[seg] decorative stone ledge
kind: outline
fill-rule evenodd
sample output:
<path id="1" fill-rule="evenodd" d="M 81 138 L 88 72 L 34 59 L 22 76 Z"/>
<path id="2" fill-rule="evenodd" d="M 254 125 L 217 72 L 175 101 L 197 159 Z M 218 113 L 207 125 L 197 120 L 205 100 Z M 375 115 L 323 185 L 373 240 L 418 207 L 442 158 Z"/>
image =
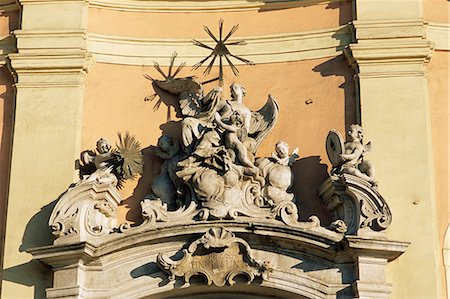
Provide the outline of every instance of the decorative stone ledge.
<path id="1" fill-rule="evenodd" d="M 54 286 L 46 291 L 48 298 L 58 298 L 62 296 L 93 298 L 103 297 L 114 298 L 141 298 L 147 296 L 170 296 L 183 289 L 183 295 L 210 292 L 212 288 L 204 289 L 205 281 L 184 279 L 180 272 L 181 278 L 170 279 L 160 267 L 166 267 L 157 260 L 160 254 L 171 256 L 192 244 L 197 244 L 210 229 L 219 232 L 226 230 L 234 234 L 235 240 L 241 242 L 255 260 L 270 262 L 270 274 L 264 279 L 254 279 L 247 285 L 248 281 L 238 279 L 235 285 L 227 288 L 227 292 L 260 289 L 256 292 L 269 291 L 273 294 L 283 292 L 293 298 L 300 296 L 319 298 L 335 298 L 337 294 L 341 296 L 353 297 L 364 294 L 368 294 L 368 290 L 377 290 L 380 298 L 387 298 L 391 288 L 384 281 L 384 269 L 387 262 L 396 258 L 406 249 L 407 243 L 379 240 L 350 236 L 343 238 L 341 234 L 334 233 L 328 237 L 309 231 L 287 227 L 283 225 L 253 224 L 241 222 L 219 220 L 206 222 L 197 222 L 184 227 L 179 225 L 141 232 L 131 230 L 124 234 L 114 234 L 104 238 L 102 242 L 94 245 L 89 242 L 53 245 L 29 250 L 34 258 L 52 267 L 54 272 Z M 205 264 L 199 263 L 198 268 L 203 271 L 209 271 Z M 208 258 L 210 251 L 205 250 L 202 258 Z M 220 246 L 232 246 L 233 242 L 227 242 Z M 228 258 L 235 260 L 232 254 Z M 370 272 L 370 279 L 366 276 Z"/>

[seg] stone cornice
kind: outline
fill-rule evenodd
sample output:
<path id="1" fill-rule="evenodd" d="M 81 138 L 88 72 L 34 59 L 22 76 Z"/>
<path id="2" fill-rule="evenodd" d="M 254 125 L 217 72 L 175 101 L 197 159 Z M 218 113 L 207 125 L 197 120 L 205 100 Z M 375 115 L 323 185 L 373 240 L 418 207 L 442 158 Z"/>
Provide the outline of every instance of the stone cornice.
<path id="1" fill-rule="evenodd" d="M 325 4 L 333 2 L 345 2 L 350 0 L 263 0 L 254 1 L 244 0 L 233 0 L 211 1 L 153 1 L 131 0 L 89 0 L 90 7 L 97 8 L 125 11 L 146 12 L 222 12 L 237 11 L 260 10 L 266 10 L 283 9 L 307 6 L 318 4 Z M 35 1 L 46 1 L 44 0 L 32 0 Z"/>
<path id="2" fill-rule="evenodd" d="M 359 77 L 376 78 L 402 76 L 425 76 L 426 65 L 431 57 L 433 49 L 433 43 L 425 38 L 425 25 L 422 19 L 414 19 L 412 20 L 392 20 L 370 21 L 354 21 L 353 24 L 357 43 L 351 44 L 346 48 L 344 52 L 350 64 L 355 70 Z"/>
<path id="3" fill-rule="evenodd" d="M 351 42 L 351 32 L 347 26 L 343 26 L 331 29 L 294 33 L 287 33 L 276 35 L 241 37 L 248 43 L 244 48 L 235 47 L 235 54 L 240 55 L 257 63 L 266 63 L 292 61 L 336 56 L 340 54 L 343 48 Z M 151 39 L 123 37 L 89 33 L 87 37 L 87 49 L 93 56 L 97 62 L 134 65 L 152 65 L 156 59 L 162 65 L 168 62 L 170 57 L 174 51 L 178 52 L 178 62 L 186 61 L 187 65 L 194 65 L 200 59 L 205 56 L 205 50 L 193 46 L 191 39 Z M 209 40 L 200 40 L 208 44 Z"/>
<path id="4" fill-rule="evenodd" d="M 444 50 L 449 51 L 450 49 L 450 24 L 436 23 L 435 23 L 430 22 L 425 24 L 425 28 L 426 34 L 427 39 L 433 42 L 434 44 L 434 49 L 437 50 Z"/>
<path id="5" fill-rule="evenodd" d="M 20 54 L 16 53 L 8 55 L 12 72 L 18 82 L 15 86 L 19 87 L 36 88 L 81 86 L 83 83 L 83 76 L 87 71 L 92 61 L 90 55 L 84 51 L 80 51 L 77 53 L 54 53 L 51 55 L 34 55 Z"/>

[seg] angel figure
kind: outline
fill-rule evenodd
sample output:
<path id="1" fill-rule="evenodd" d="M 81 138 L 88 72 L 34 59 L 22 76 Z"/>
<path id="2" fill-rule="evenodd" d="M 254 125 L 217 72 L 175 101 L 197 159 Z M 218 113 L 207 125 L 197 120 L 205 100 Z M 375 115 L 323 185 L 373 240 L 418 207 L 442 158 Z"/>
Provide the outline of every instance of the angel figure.
<path id="1" fill-rule="evenodd" d="M 272 157 L 278 164 L 287 166 L 291 166 L 299 156 L 298 155 L 298 148 L 294 149 L 291 155 L 289 155 L 289 146 L 286 142 L 282 141 L 280 141 L 276 144 L 275 148 L 275 152 L 272 153 Z"/>
<path id="2" fill-rule="evenodd" d="M 214 119 L 217 111 L 223 120 L 229 120 L 234 111 L 239 111 L 243 120 L 245 130 L 253 142 L 245 146 L 254 153 L 267 135 L 275 125 L 278 115 L 278 104 L 270 95 L 266 103 L 260 110 L 253 112 L 242 102 L 247 92 L 244 86 L 234 83 L 230 86 L 232 98 L 228 101 L 221 98 L 223 88 L 217 87 L 210 91 L 208 94 L 204 95 L 202 84 L 192 77 L 187 77 L 160 81 L 154 80 L 155 84 L 162 89 L 178 96 L 182 118 L 182 138 L 185 151 L 189 153 L 194 151 L 195 142 L 201 139 L 204 133 L 209 130 L 214 128 L 215 124 Z"/>
<path id="3" fill-rule="evenodd" d="M 212 127 L 213 120 L 215 111 L 225 104 L 221 99 L 222 88 L 218 87 L 211 90 L 208 94 L 204 95 L 202 84 L 192 77 L 188 77 L 186 78 L 170 79 L 164 81 L 154 80 L 154 83 L 160 88 L 178 96 L 180 108 L 183 119 L 181 123 L 182 128 L 182 141 L 186 152 L 193 152 L 193 141 L 200 140 L 206 129 Z"/>
<path id="4" fill-rule="evenodd" d="M 371 144 L 370 142 L 365 145 L 363 143 L 363 131 L 362 127 L 356 124 L 350 125 L 350 130 L 348 131 L 349 141 L 344 144 L 344 153 L 339 155 L 342 165 L 342 171 L 356 176 L 368 181 L 374 185 L 378 184 L 377 183 L 374 178 L 374 167 L 371 161 L 365 160 L 364 157 L 371 149 Z"/>

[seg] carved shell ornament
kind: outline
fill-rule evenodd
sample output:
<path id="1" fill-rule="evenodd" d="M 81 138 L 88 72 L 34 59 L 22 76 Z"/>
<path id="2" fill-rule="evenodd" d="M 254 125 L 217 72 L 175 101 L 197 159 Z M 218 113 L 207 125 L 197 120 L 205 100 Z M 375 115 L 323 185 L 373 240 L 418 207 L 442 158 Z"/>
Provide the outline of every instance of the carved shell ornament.
<path id="1" fill-rule="evenodd" d="M 191 243 L 188 248 L 183 250 L 183 257 L 176 262 L 164 254 L 159 254 L 157 258 L 157 263 L 163 270 L 169 274 L 169 279 L 174 280 L 178 277 L 183 277 L 185 283 L 189 283 L 192 276 L 199 276 L 204 278 L 207 285 L 213 284 L 217 286 L 234 285 L 236 276 L 243 275 L 247 278 L 247 283 L 250 284 L 257 276 L 261 276 L 263 280 L 267 280 L 272 269 L 269 261 L 259 261 L 253 258 L 252 250 L 249 245 L 245 240 L 238 238 L 231 232 L 223 228 L 218 227 L 210 229 L 200 238 Z"/>

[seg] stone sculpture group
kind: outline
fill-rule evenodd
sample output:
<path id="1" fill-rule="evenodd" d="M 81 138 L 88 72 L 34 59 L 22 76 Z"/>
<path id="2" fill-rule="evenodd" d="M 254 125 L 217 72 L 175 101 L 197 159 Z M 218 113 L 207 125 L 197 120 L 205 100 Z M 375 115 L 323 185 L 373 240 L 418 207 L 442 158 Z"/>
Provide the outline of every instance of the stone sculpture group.
<path id="1" fill-rule="evenodd" d="M 164 135 L 159 139 L 156 154 L 165 160 L 161 173 L 152 183 L 152 193 L 143 201 L 143 209 L 179 209 L 178 214 L 191 204 L 197 205 L 202 213 L 201 218 L 235 218 L 239 215 L 252 216 L 257 211 L 267 217 L 277 217 L 283 204 L 292 204 L 293 195 L 289 190 L 293 181 L 293 175 L 290 166 L 297 156 L 297 149 L 290 155 L 287 143 L 279 141 L 271 158 L 256 158 L 255 154 L 260 144 L 276 123 L 279 108 L 277 102 L 270 95 L 265 105 L 259 111 L 253 112 L 243 103 L 246 92 L 245 87 L 235 83 L 230 86 L 231 99 L 222 99 L 222 87 L 215 88 L 205 95 L 201 84 L 192 77 L 161 81 L 153 80 L 158 87 L 178 96 L 182 115 L 182 144 L 170 137 Z"/>
<path id="2" fill-rule="evenodd" d="M 305 229 L 320 228 L 319 217 L 313 216 L 306 222 L 299 222 L 298 208 L 291 190 L 294 178 L 291 167 L 298 157 L 298 147 L 291 152 L 288 143 L 280 141 L 274 145 L 274 151 L 270 157 L 256 157 L 257 149 L 275 125 L 278 117 L 279 107 L 276 100 L 270 94 L 263 108 L 252 112 L 245 104 L 246 88 L 234 82 L 230 87 L 231 98 L 225 100 L 222 87 L 217 87 L 206 93 L 202 84 L 192 77 L 176 78 L 168 77 L 163 80 L 152 80 L 155 86 L 177 97 L 181 116 L 181 140 L 165 135 L 161 136 L 152 152 L 163 160 L 160 173 L 151 184 L 151 192 L 141 201 L 142 215 L 145 221 L 140 227 L 153 227 L 157 222 L 180 223 L 199 220 L 236 219 L 280 221 L 286 225 Z M 102 138 L 97 142 L 97 152 L 85 151 L 81 154 L 80 181 L 68 190 L 62 197 L 55 208 L 49 222 L 56 236 L 77 234 L 83 226 L 79 222 L 88 223 L 86 229 L 93 235 L 102 235 L 126 229 L 128 225 L 116 226 L 116 209 L 121 200 L 115 189 L 125 180 L 142 170 L 142 158 L 138 142 L 127 134 L 118 149 L 113 150 L 107 140 Z M 331 130 L 327 138 L 326 145 L 328 156 L 332 165 L 329 182 L 325 182 L 319 191 L 322 200 L 334 216 L 334 222 L 326 228 L 343 234 L 348 231 L 350 225 L 355 233 L 359 227 L 369 227 L 375 230 L 385 229 L 391 220 L 391 214 L 384 200 L 377 191 L 373 164 L 364 158 L 371 148 L 371 143 L 363 144 L 363 129 L 358 125 L 350 125 L 348 142 L 344 142 L 339 132 Z M 107 199 L 99 200 L 89 190 L 103 188 L 109 189 Z M 346 194 L 354 187 L 354 195 Z M 348 191 L 340 192 L 341 187 Z M 92 203 L 85 209 L 86 203 Z M 90 218 L 83 222 L 83 217 Z"/>

